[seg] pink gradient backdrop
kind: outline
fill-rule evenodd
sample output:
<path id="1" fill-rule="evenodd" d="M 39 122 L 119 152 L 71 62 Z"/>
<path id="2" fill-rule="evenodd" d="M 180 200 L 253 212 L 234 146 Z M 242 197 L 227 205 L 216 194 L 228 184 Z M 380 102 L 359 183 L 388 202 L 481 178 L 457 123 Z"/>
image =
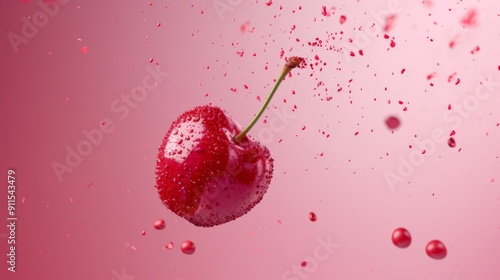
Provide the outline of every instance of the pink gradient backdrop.
<path id="1" fill-rule="evenodd" d="M 23 19 L 40 11 L 39 0 L 25 1 L 4 0 L 0 2 L 0 55 L 2 80 L 0 170 L 4 175 L 10 167 L 16 169 L 18 209 L 17 244 L 17 273 L 6 272 L 7 242 L 0 238 L 1 279 L 117 279 L 167 279 L 460 279 L 500 279 L 500 145 L 500 85 L 494 87 L 490 96 L 458 124 L 443 117 L 450 103 L 455 109 L 474 93 L 482 77 L 500 81 L 498 50 L 500 46 L 500 5 L 497 0 L 469 1 L 400 1 L 396 24 L 388 33 L 397 44 L 393 49 L 375 20 L 375 31 L 365 31 L 391 1 L 271 1 L 179 1 L 89 1 L 69 0 L 16 54 L 6 34 L 21 34 Z M 279 125 L 271 138 L 262 138 L 272 127 L 260 121 L 251 134 L 267 144 L 275 160 L 275 175 L 268 193 L 254 211 L 233 222 L 213 228 L 198 228 L 170 213 L 156 196 L 154 169 L 157 149 L 172 120 L 180 113 L 197 105 L 210 103 L 224 108 L 243 125 L 249 121 L 269 91 L 284 62 L 286 56 L 301 55 L 314 64 L 316 54 L 327 66 L 296 70 L 282 85 L 271 107 L 294 115 L 284 122 L 270 109 L 265 116 Z M 396 173 L 401 160 L 419 148 L 414 140 L 430 139 L 433 129 L 442 129 L 447 135 L 455 129 L 456 149 L 440 142 L 424 156 L 424 162 L 391 190 L 384 177 L 387 172 Z M 68 145 L 74 149 L 85 139 L 81 130 L 100 129 L 103 117 L 115 128 L 60 182 L 52 168 L 53 161 L 64 163 Z M 137 86 L 154 67 L 170 74 L 162 79 L 126 117 L 110 107 Z M 327 258 L 299 276 L 285 273 L 315 253 L 319 238 L 339 244 Z M 408 249 L 398 249 L 389 241 L 393 229 L 406 226 L 414 238 Z M 449 249 L 447 258 L 435 261 L 425 254 L 425 244 L 432 239 L 441 239 Z M 464 27 L 459 21 L 471 9 L 478 10 L 478 25 Z M 401 127 L 391 134 L 383 122 L 390 114 L 401 118 Z M 194 255 L 184 255 L 179 248 L 182 241 L 189 239 L 198 247 Z M 6 217 L 6 186 L 0 198 L 2 225 Z M 151 227 L 157 218 L 165 219 L 167 226 L 161 232 Z M 334 16 L 322 16 L 322 6 L 337 8 Z M 349 49 L 358 46 L 365 55 L 348 56 Z M 356 39 L 362 31 L 369 35 L 361 47 Z M 461 82 L 457 85 L 446 80 L 454 71 Z M 226 9 L 220 17 L 213 3 L 223 3 Z M 323 40 L 322 48 L 307 45 L 317 38 Z M 248 21 L 253 31 L 240 32 L 240 26 Z M 318 215 L 317 223 L 307 220 L 310 210 Z M 448 44 L 459 33 L 461 38 L 453 49 Z M 176 246 L 171 252 L 163 247 L 171 240 Z M 341 14 L 348 18 L 342 26 L 338 21 Z M 427 75 L 435 72 L 437 76 L 429 81 Z M 470 53 L 478 45 L 478 53 Z"/>

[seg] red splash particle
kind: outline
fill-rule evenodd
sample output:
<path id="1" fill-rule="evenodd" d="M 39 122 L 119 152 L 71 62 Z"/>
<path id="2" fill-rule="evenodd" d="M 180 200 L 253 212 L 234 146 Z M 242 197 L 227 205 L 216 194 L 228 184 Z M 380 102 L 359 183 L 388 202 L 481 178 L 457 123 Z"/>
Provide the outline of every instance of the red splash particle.
<path id="1" fill-rule="evenodd" d="M 450 137 L 448 141 L 448 146 L 452 148 L 456 147 L 456 142 L 453 137 Z"/>
<path id="2" fill-rule="evenodd" d="M 399 127 L 400 125 L 400 121 L 397 117 L 393 116 L 389 116 L 385 121 L 386 124 L 389 129 L 395 129 Z"/>
<path id="3" fill-rule="evenodd" d="M 340 24 L 344 24 L 345 23 L 347 18 L 346 17 L 345 15 L 341 15 L 340 18 Z"/>
<path id="4" fill-rule="evenodd" d="M 456 133 L 453 129 L 450 134 L 450 136 L 454 136 Z"/>
<path id="5" fill-rule="evenodd" d="M 268 6 L 271 6 L 273 4 L 272 0 L 271 0 L 265 4 Z"/>
<path id="6" fill-rule="evenodd" d="M 473 54 L 477 53 L 480 49 L 479 45 L 478 47 L 477 45 L 473 50 L 472 49 L 470 53 Z"/>
<path id="7" fill-rule="evenodd" d="M 302 261 L 301 264 L 302 268 L 303 267 L 307 266 L 307 262 L 306 261 Z"/>
<path id="8" fill-rule="evenodd" d="M 85 46 L 81 48 L 80 51 L 82 53 L 87 53 L 88 51 L 88 46 Z"/>
<path id="9" fill-rule="evenodd" d="M 310 212 L 309 215 L 309 220 L 313 222 L 317 221 L 317 216 L 314 212 Z"/>
<path id="10" fill-rule="evenodd" d="M 384 32 L 386 32 L 390 31 L 393 27 L 395 23 L 397 18 L 396 15 L 391 15 L 387 16 L 385 21 L 384 28 L 383 27 Z"/>
<path id="11" fill-rule="evenodd" d="M 391 48 L 394 48 L 396 45 L 397 44 L 393 41 L 395 40 L 391 40 L 390 45 Z"/>
<path id="12" fill-rule="evenodd" d="M 460 21 L 463 25 L 471 27 L 474 26 L 476 26 L 478 22 L 478 15 L 477 10 L 473 9 L 469 9 L 464 17 L 462 17 L 461 21 Z"/>
<path id="13" fill-rule="evenodd" d="M 251 28 L 250 23 L 251 22 L 247 21 L 241 25 L 239 30 L 240 30 L 241 33 L 243 33 L 247 31 L 252 32 L 253 30 L 253 28 Z"/>
<path id="14" fill-rule="evenodd" d="M 460 35 L 457 35 L 453 37 L 449 43 L 449 47 L 452 48 L 454 48 L 457 43 L 458 43 L 460 39 Z"/>

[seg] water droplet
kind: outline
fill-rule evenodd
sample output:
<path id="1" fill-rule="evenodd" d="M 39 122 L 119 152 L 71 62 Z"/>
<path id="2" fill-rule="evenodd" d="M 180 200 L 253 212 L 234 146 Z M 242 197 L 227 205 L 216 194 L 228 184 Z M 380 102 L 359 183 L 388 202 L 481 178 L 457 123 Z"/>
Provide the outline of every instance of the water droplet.
<path id="1" fill-rule="evenodd" d="M 166 249 L 171 250 L 174 248 L 174 243 L 172 242 L 170 242 L 166 244 L 165 247 Z"/>
<path id="2" fill-rule="evenodd" d="M 146 234 L 147 233 L 143 230 L 141 233 L 141 235 L 145 236 Z"/>
<path id="3" fill-rule="evenodd" d="M 441 259 L 445 258 L 447 254 L 447 250 L 445 246 L 441 241 L 437 240 L 432 240 L 427 244 L 426 248 L 426 252 L 428 256 L 434 259 Z"/>
<path id="4" fill-rule="evenodd" d="M 164 229 L 165 227 L 165 221 L 163 219 L 159 219 L 155 221 L 154 224 L 154 228 L 158 230 Z"/>
<path id="5" fill-rule="evenodd" d="M 411 243 L 411 236 L 408 230 L 404 228 L 398 228 L 393 231 L 392 237 L 392 241 L 394 245 L 400 248 L 407 248 Z"/>
<path id="6" fill-rule="evenodd" d="M 196 248 L 195 247 L 194 243 L 192 241 L 186 240 L 188 241 L 184 241 L 181 245 L 181 251 L 186 254 L 190 255 L 194 253 Z"/>

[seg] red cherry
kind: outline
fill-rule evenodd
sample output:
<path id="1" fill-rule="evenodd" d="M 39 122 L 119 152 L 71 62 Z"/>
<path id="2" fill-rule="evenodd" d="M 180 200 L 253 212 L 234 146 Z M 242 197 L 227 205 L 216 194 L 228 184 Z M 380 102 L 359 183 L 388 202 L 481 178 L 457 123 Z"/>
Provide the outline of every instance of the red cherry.
<path id="1" fill-rule="evenodd" d="M 273 169 L 273 161 L 267 148 L 247 137 L 240 143 L 236 143 L 233 139 L 241 130 L 239 125 L 218 107 L 208 106 L 202 106 L 186 112 L 177 118 L 168 131 L 159 150 L 156 173 L 158 193 L 162 201 L 171 211 L 198 226 L 208 227 L 225 223 L 244 215 L 258 203 L 266 192 L 271 181 Z"/>
<path id="2" fill-rule="evenodd" d="M 302 63 L 302 59 L 291 57 L 285 66 L 282 73 L 269 97 L 253 121 L 242 131 L 238 123 L 220 108 L 212 106 L 199 106 L 180 115 L 171 125 L 159 149 L 156 170 L 156 186 L 160 198 L 166 207 L 179 216 L 198 226 L 209 227 L 222 224 L 243 216 L 261 201 L 269 186 L 273 172 L 273 160 L 268 149 L 246 135 L 267 107 L 278 86 L 291 69 Z"/>
<path id="3" fill-rule="evenodd" d="M 400 248 L 406 248 L 410 246 L 411 242 L 412 241 L 411 236 L 408 230 L 404 228 L 398 228 L 393 231 L 392 237 L 392 241 L 394 245 Z"/>
<path id="4" fill-rule="evenodd" d="M 437 240 L 432 240 L 427 244 L 426 248 L 426 252 L 428 256 L 434 259 L 441 259 L 445 258 L 447 254 L 447 250 L 445 246 L 441 241 Z"/>

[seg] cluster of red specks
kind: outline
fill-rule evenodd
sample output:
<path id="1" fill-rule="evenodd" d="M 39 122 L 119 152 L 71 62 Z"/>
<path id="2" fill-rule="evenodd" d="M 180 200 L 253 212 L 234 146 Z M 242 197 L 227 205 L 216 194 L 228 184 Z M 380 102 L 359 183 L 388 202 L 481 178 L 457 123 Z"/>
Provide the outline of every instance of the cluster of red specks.
<path id="1" fill-rule="evenodd" d="M 264 3 L 268 6 L 271 6 L 273 4 L 272 0 L 269 0 L 271 1 Z"/>
<path id="2" fill-rule="evenodd" d="M 477 26 L 478 22 L 478 13 L 476 9 L 469 9 L 464 17 L 461 18 L 460 23 L 467 27 L 470 27 Z"/>
<path id="3" fill-rule="evenodd" d="M 326 6 L 322 6 L 321 13 L 323 16 L 328 17 L 335 14 L 336 8 L 334 7 L 332 7 L 329 9 L 328 10 Z"/>

